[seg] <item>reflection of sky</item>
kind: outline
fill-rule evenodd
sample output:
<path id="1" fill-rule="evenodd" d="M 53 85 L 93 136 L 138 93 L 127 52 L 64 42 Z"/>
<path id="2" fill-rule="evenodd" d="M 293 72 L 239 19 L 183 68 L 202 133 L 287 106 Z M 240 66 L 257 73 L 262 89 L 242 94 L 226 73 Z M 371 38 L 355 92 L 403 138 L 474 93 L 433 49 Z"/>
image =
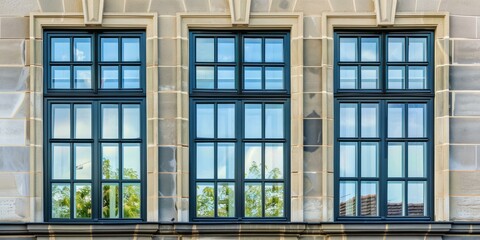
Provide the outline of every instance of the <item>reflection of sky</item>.
<path id="1" fill-rule="evenodd" d="M 261 62 L 261 52 L 262 54 L 261 45 L 261 41 L 263 41 L 259 38 L 245 38 L 244 43 L 244 58 L 246 62 Z"/>
<path id="2" fill-rule="evenodd" d="M 261 152 L 262 148 L 260 143 L 252 143 L 250 144 L 245 144 L 245 174 L 246 178 L 261 178 L 261 175 L 258 175 L 257 172 L 250 171 L 251 168 L 254 163 L 259 167 L 258 169 L 260 174 L 261 174 L 262 164 Z"/>
<path id="3" fill-rule="evenodd" d="M 52 106 L 53 114 L 53 137 L 56 138 L 69 138 L 70 136 L 70 109 L 69 105 L 63 105 L 57 104 Z"/>
<path id="4" fill-rule="evenodd" d="M 91 177 L 91 158 L 92 154 L 91 150 L 91 146 L 88 142 L 88 144 L 75 144 L 75 178 L 78 179 L 90 179 Z"/>
<path id="5" fill-rule="evenodd" d="M 233 67 L 218 67 L 217 70 L 217 79 L 218 79 L 217 83 L 217 87 L 220 89 L 231 89 L 235 88 L 235 68 Z"/>
<path id="6" fill-rule="evenodd" d="M 118 39 L 116 38 L 102 38 L 101 41 L 101 45 L 102 51 L 101 56 L 102 54 L 102 61 L 118 61 Z"/>
<path id="7" fill-rule="evenodd" d="M 212 38 L 196 38 L 196 58 L 197 62 L 212 62 L 214 59 L 214 39 Z"/>
<path id="8" fill-rule="evenodd" d="M 284 125 L 283 121 L 284 117 L 283 108 L 283 104 L 266 104 L 265 107 L 265 137 L 268 138 L 282 138 L 283 136 L 283 125 Z"/>
<path id="9" fill-rule="evenodd" d="M 213 178 L 214 176 L 214 148 L 213 143 L 198 143 L 197 146 L 196 151 L 197 151 L 196 155 L 197 165 L 196 163 L 197 169 L 197 178 Z"/>
<path id="10" fill-rule="evenodd" d="M 103 138 L 117 138 L 118 136 L 118 105 L 114 104 L 115 105 L 109 105 L 106 104 L 102 105 L 102 134 Z"/>
<path id="11" fill-rule="evenodd" d="M 340 60 L 343 61 L 355 61 L 356 59 L 357 39 L 355 38 L 341 38 L 340 41 Z"/>
<path id="12" fill-rule="evenodd" d="M 404 156 L 403 143 L 389 143 L 388 150 L 388 176 L 391 177 L 402 177 L 403 175 L 403 166 Z"/>
<path id="13" fill-rule="evenodd" d="M 140 144 L 136 143 L 132 143 L 130 144 L 124 143 L 123 146 L 123 168 L 125 169 L 129 169 L 133 170 L 139 177 L 140 169 Z M 133 177 L 131 176 L 123 176 L 126 177 Z"/>
<path id="14" fill-rule="evenodd" d="M 281 67 L 267 67 L 265 70 L 265 88 L 268 89 L 283 89 L 283 68 Z"/>
<path id="15" fill-rule="evenodd" d="M 388 185 L 388 192 L 387 196 L 388 200 L 387 199 L 388 203 L 399 203 L 403 202 L 403 194 L 404 196 L 403 184 L 405 183 L 401 182 L 389 182 Z"/>
<path id="16" fill-rule="evenodd" d="M 77 66 L 73 69 L 75 69 L 74 73 L 75 75 L 75 88 L 90 88 L 91 86 L 91 70 L 90 66 Z"/>
<path id="17" fill-rule="evenodd" d="M 361 57 L 362 61 L 377 61 L 377 54 L 378 38 L 362 38 L 361 41 Z"/>
<path id="18" fill-rule="evenodd" d="M 362 177 L 376 177 L 377 175 L 378 150 L 378 143 L 362 143 L 361 146 L 361 173 Z"/>
<path id="19" fill-rule="evenodd" d="M 341 182 L 340 185 L 340 202 L 344 202 L 356 196 L 356 182 Z"/>
<path id="20" fill-rule="evenodd" d="M 378 104 L 362 104 L 361 107 L 361 133 L 362 137 L 377 137 L 378 135 L 377 129 L 378 129 L 377 123 L 378 117 Z"/>
<path id="21" fill-rule="evenodd" d="M 425 88 L 426 72 L 427 74 L 426 67 L 409 67 L 408 77 L 409 79 L 409 89 L 423 89 Z"/>
<path id="22" fill-rule="evenodd" d="M 218 143 L 217 150 L 217 170 L 218 178 L 221 179 L 232 179 L 234 178 L 235 170 L 235 144 L 233 143 Z"/>
<path id="23" fill-rule="evenodd" d="M 343 137 L 355 137 L 356 135 L 356 125 L 357 105 L 355 104 L 341 104 L 340 107 L 340 136 Z"/>
<path id="24" fill-rule="evenodd" d="M 245 137 L 248 138 L 261 138 L 262 128 L 261 104 L 245 104 Z"/>
<path id="25" fill-rule="evenodd" d="M 283 60 L 283 39 L 271 39 L 267 38 L 266 40 L 265 38 L 265 61 L 268 62 L 282 62 Z"/>
<path id="26" fill-rule="evenodd" d="M 214 130 L 214 105 L 212 104 L 197 104 L 196 107 L 196 119 L 197 137 L 209 138 L 213 138 Z"/>
<path id="27" fill-rule="evenodd" d="M 425 151 L 424 152 L 425 144 L 426 143 L 409 143 L 408 146 L 408 173 L 409 177 L 424 177 Z"/>
<path id="28" fill-rule="evenodd" d="M 70 148 L 69 144 L 64 144 L 58 143 L 60 144 L 53 144 L 53 179 L 69 179 L 70 177 Z"/>
<path id="29" fill-rule="evenodd" d="M 388 137 L 403 137 L 404 133 L 404 122 L 403 124 L 404 118 L 404 105 L 402 104 L 389 104 L 388 107 Z"/>
<path id="30" fill-rule="evenodd" d="M 123 105 L 123 125 L 122 129 L 123 133 L 123 138 L 139 138 L 140 136 L 140 109 L 139 105 Z"/>
<path id="31" fill-rule="evenodd" d="M 282 179 L 283 177 L 283 143 L 266 143 L 265 146 L 265 177 L 269 179 L 269 176 L 273 177 L 273 170 L 276 169 L 280 170 L 280 175 L 276 177 L 278 178 L 276 179 Z"/>
<path id="32" fill-rule="evenodd" d="M 356 143 L 350 143 L 342 142 L 340 145 L 340 176 L 343 177 L 352 177 L 356 176 L 356 147 Z"/>
<path id="33" fill-rule="evenodd" d="M 217 129 L 217 137 L 220 138 L 234 138 L 235 136 L 235 105 L 233 104 L 218 104 Z"/>
<path id="34" fill-rule="evenodd" d="M 426 38 L 409 38 L 409 61 L 425 61 L 426 57 Z"/>
<path id="35" fill-rule="evenodd" d="M 235 58 L 235 53 L 234 38 L 219 38 L 217 39 L 218 45 L 217 50 L 218 52 L 217 57 L 219 62 L 233 62 Z"/>
<path id="36" fill-rule="evenodd" d="M 114 143 L 105 143 L 103 144 L 102 145 L 102 160 L 106 160 L 104 159 L 110 160 L 110 171 L 111 171 L 118 174 L 119 166 L 119 155 L 118 144 Z M 114 176 L 109 176 L 112 177 Z"/>
<path id="37" fill-rule="evenodd" d="M 56 61 L 69 61 L 70 59 L 70 39 L 68 38 L 52 38 L 53 59 L 51 60 Z"/>
<path id="38" fill-rule="evenodd" d="M 404 39 L 402 38 L 389 38 L 388 41 L 388 60 L 391 61 L 403 61 L 404 59 Z"/>
<path id="39" fill-rule="evenodd" d="M 409 104 L 408 107 L 408 136 L 411 137 L 424 137 L 425 135 L 425 111 L 426 105 L 424 104 Z"/>
<path id="40" fill-rule="evenodd" d="M 425 189 L 424 182 L 409 182 L 408 189 L 408 202 L 411 203 L 424 203 L 424 199 Z"/>
<path id="41" fill-rule="evenodd" d="M 139 39 L 137 38 L 123 38 L 122 41 L 122 59 L 125 61 L 137 61 L 141 60 L 139 55 L 140 51 Z"/>

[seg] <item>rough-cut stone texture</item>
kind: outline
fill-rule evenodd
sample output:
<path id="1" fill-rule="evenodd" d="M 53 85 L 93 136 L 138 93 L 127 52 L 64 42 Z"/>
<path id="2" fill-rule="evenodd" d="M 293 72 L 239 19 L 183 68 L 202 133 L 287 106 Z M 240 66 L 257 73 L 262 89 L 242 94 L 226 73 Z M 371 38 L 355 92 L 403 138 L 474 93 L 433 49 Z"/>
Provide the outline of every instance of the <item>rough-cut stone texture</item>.
<path id="1" fill-rule="evenodd" d="M 480 195 L 480 184 L 472 184 L 477 182 L 480 178 L 480 171 L 450 171 L 450 195 L 459 195 L 463 196 L 467 195 Z M 470 169 L 473 170 L 475 169 Z"/>
<path id="2" fill-rule="evenodd" d="M 317 38 L 321 37 L 321 18 L 318 16 L 308 16 L 304 17 L 304 37 L 307 38 Z"/>
<path id="3" fill-rule="evenodd" d="M 19 91 L 25 91 L 28 87 L 29 81 L 29 68 L 25 67 L 0 67 L 0 92 Z"/>
<path id="4" fill-rule="evenodd" d="M 355 2 L 356 11 L 359 12 L 374 12 L 375 10 L 374 5 L 374 1 L 370 0 L 354 0 Z"/>
<path id="5" fill-rule="evenodd" d="M 322 60 L 322 48 L 321 50 L 322 45 L 322 41 L 319 39 L 307 39 L 305 40 L 304 41 L 304 65 L 307 66 L 321 66 Z"/>
<path id="6" fill-rule="evenodd" d="M 0 118 L 23 118 L 27 116 L 29 109 L 29 105 L 28 96 L 24 93 L 0 93 Z"/>
<path id="7" fill-rule="evenodd" d="M 177 115 L 177 94 L 175 93 L 159 93 L 158 96 L 159 108 L 158 110 L 159 114 L 159 118 L 175 118 Z"/>
<path id="8" fill-rule="evenodd" d="M 437 12 L 439 7 L 440 1 L 442 0 L 417 0 L 416 9 L 417 12 Z"/>
<path id="9" fill-rule="evenodd" d="M 159 173 L 159 196 L 162 197 L 171 196 L 175 196 L 176 194 L 176 174 L 165 173 L 161 173 L 160 175 Z"/>
<path id="10" fill-rule="evenodd" d="M 480 211 L 480 204 L 478 204 L 480 201 L 480 197 L 476 196 L 463 196 L 459 197 L 450 197 L 450 216 L 453 221 L 457 220 L 468 221 L 466 220 L 474 221 L 478 220 L 478 214 Z"/>
<path id="11" fill-rule="evenodd" d="M 293 9 L 296 2 L 296 0 L 271 0 L 271 4 L 270 9 L 271 12 L 291 12 Z"/>
<path id="12" fill-rule="evenodd" d="M 124 12 L 125 4 L 125 0 L 104 0 L 104 12 Z"/>
<path id="13" fill-rule="evenodd" d="M 158 122 L 159 132 L 158 137 L 159 145 L 174 145 L 176 142 L 176 120 L 172 119 L 167 119 L 169 120 L 159 120 Z"/>
<path id="14" fill-rule="evenodd" d="M 304 145 L 321 145 L 322 143 L 322 120 L 320 119 L 304 119 Z"/>
<path id="15" fill-rule="evenodd" d="M 0 189 L 3 189 L 0 192 L 0 197 L 25 197 L 29 196 L 29 187 L 30 183 L 29 178 L 29 173 L 16 173 L 4 172 L 0 172 Z"/>
<path id="16" fill-rule="evenodd" d="M 9 208 L 7 209 L 0 209 L 0 211 L 4 212 L 0 216 L 0 221 L 4 222 L 23 221 L 28 221 L 28 217 L 30 206 L 29 208 L 29 203 L 28 198 L 20 197 L 22 198 L 16 197 L 18 198 L 12 197 L 1 197 L 0 200 L 0 205 L 9 206 Z M 11 238 L 12 240 L 17 238 L 15 237 L 16 238 Z M 23 239 L 25 238 L 21 238 L 19 239 Z M 5 238 L 8 239 L 10 238 Z"/>
<path id="17" fill-rule="evenodd" d="M 480 131 L 480 118 L 450 118 L 450 143 L 480 143 L 480 134 L 478 134 Z"/>
<path id="18" fill-rule="evenodd" d="M 0 64 L 3 65 L 22 65 L 26 62 L 24 62 L 25 57 L 24 50 L 24 40 L 10 39 L 0 39 Z"/>
<path id="19" fill-rule="evenodd" d="M 416 1 L 418 0 L 399 0 L 401 1 L 397 1 L 397 11 L 400 12 L 414 12 L 416 8 Z"/>
<path id="20" fill-rule="evenodd" d="M 37 1 L 29 0 L 1 0 L 0 3 L 0 14 L 5 15 L 9 15 L 9 16 L 13 15 L 22 16 L 29 16 L 30 12 L 36 12 L 40 11 L 40 9 Z"/>
<path id="21" fill-rule="evenodd" d="M 330 0 L 330 3 L 333 9 L 333 11 L 338 12 L 353 12 L 355 11 L 354 0 Z"/>
<path id="22" fill-rule="evenodd" d="M 480 100 L 480 92 L 478 93 L 463 93 L 459 92 L 454 94 L 454 98 L 453 113 L 454 116 L 480 116 L 480 108 L 478 108 L 478 103 Z"/>
<path id="23" fill-rule="evenodd" d="M 0 147 L 0 172 L 27 172 L 30 170 L 29 147 Z"/>
<path id="24" fill-rule="evenodd" d="M 158 27 L 159 27 L 158 31 L 160 39 L 161 38 L 172 37 L 170 38 L 176 37 L 176 18 L 172 16 L 168 16 L 163 17 L 160 17 Z"/>
<path id="25" fill-rule="evenodd" d="M 450 37 L 455 38 L 476 38 L 477 17 L 465 16 L 450 16 Z"/>
<path id="26" fill-rule="evenodd" d="M 307 146 L 309 147 L 304 147 L 304 151 L 303 156 L 304 156 L 303 163 L 303 171 L 306 172 L 321 172 L 323 164 L 322 159 L 322 148 L 319 146 Z"/>
<path id="27" fill-rule="evenodd" d="M 269 10 L 269 5 L 270 1 L 268 0 L 251 0 L 251 12 L 268 12 Z"/>
<path id="28" fill-rule="evenodd" d="M 26 139 L 25 140 L 26 134 L 26 124 L 25 120 L 9 119 L 0 119 L 0 145 L 12 146 L 21 145 L 25 145 Z"/>
<path id="29" fill-rule="evenodd" d="M 41 10 L 44 12 L 64 12 L 63 0 L 38 0 L 38 2 L 40 5 Z"/>
<path id="30" fill-rule="evenodd" d="M 178 221 L 177 216 L 176 198 L 159 198 L 159 221 L 162 222 L 169 222 Z"/>
<path id="31" fill-rule="evenodd" d="M 208 12 L 209 10 L 209 0 L 184 0 L 186 7 L 187 12 Z"/>
<path id="32" fill-rule="evenodd" d="M 453 15 L 459 15 L 476 16 L 480 16 L 480 1 L 474 0 L 441 0 L 440 6 L 439 7 L 439 11 L 446 11 Z"/>
<path id="33" fill-rule="evenodd" d="M 476 170 L 477 168 L 477 161 L 476 157 L 477 151 L 477 147 L 473 145 L 451 145 L 450 148 L 450 157 L 449 161 L 450 165 L 450 170 Z"/>
<path id="34" fill-rule="evenodd" d="M 176 148 L 174 147 L 159 147 L 159 155 L 158 153 L 159 159 L 159 172 L 176 172 Z"/>
<path id="35" fill-rule="evenodd" d="M 82 0 L 64 0 L 65 13 L 66 12 L 82 12 L 83 14 L 83 7 Z"/>
<path id="36" fill-rule="evenodd" d="M 151 0 L 127 0 L 125 3 L 125 12 L 147 12 Z"/>
<path id="37" fill-rule="evenodd" d="M 450 77 L 450 90 L 480 90 L 480 67 L 476 66 L 454 66 L 456 65 L 450 67 L 449 75 Z"/>
<path id="38" fill-rule="evenodd" d="M 7 17 L 5 18 L 0 18 L 1 27 L 0 28 L 1 31 L 0 36 L 2 38 L 28 38 L 29 30 L 29 19 L 25 17 Z"/>
<path id="39" fill-rule="evenodd" d="M 210 0 L 210 11 L 213 12 L 229 12 L 229 5 L 228 0 Z"/>
<path id="40" fill-rule="evenodd" d="M 322 94 L 320 93 L 305 93 L 304 96 L 303 100 L 304 118 L 320 118 L 321 113 L 322 109 Z"/>
<path id="41" fill-rule="evenodd" d="M 304 15 L 319 15 L 325 12 L 333 11 L 330 6 L 329 0 L 299 0 L 294 11 L 303 11 Z"/>
<path id="42" fill-rule="evenodd" d="M 304 67 L 303 70 L 304 77 L 303 90 L 305 92 L 321 92 L 322 90 L 322 79 L 321 81 L 322 75 L 322 71 L 321 67 Z"/>
<path id="43" fill-rule="evenodd" d="M 176 40 L 172 39 L 161 39 L 158 41 L 159 51 L 159 65 L 168 66 L 175 66 L 176 64 L 176 58 L 171 56 L 176 56 Z"/>
<path id="44" fill-rule="evenodd" d="M 320 221 L 322 214 L 322 205 L 323 203 L 321 198 L 309 198 L 305 197 L 303 202 L 304 218 L 307 221 Z"/>
<path id="45" fill-rule="evenodd" d="M 174 0 L 176 1 L 168 0 L 153 0 L 150 7 L 150 11 L 153 12 L 158 12 L 159 15 L 176 15 L 177 12 L 185 12 L 185 8 L 183 2 L 184 1 L 180 1 Z"/>
<path id="46" fill-rule="evenodd" d="M 303 174 L 304 178 L 303 184 L 304 196 L 307 197 L 321 197 L 322 193 L 322 173 L 314 172 L 306 172 Z"/>
<path id="47" fill-rule="evenodd" d="M 465 64 L 475 64 L 480 63 L 480 40 L 455 40 L 454 43 L 454 57 L 453 61 L 454 63 Z"/>

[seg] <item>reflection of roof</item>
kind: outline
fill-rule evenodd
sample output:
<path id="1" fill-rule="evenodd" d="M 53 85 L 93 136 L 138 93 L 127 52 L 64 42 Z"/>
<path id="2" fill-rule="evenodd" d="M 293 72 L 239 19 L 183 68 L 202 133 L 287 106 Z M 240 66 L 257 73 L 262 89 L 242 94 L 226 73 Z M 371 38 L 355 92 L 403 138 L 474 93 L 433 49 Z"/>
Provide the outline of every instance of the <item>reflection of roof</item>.
<path id="1" fill-rule="evenodd" d="M 360 211 L 362 216 L 377 216 L 377 199 L 376 194 L 366 195 L 361 197 L 361 207 Z M 341 202 L 339 208 L 340 216 L 353 216 L 357 215 L 356 212 L 356 201 L 355 197 L 353 197 L 344 202 Z M 408 216 L 424 216 L 424 203 L 412 203 L 408 205 Z M 402 216 L 402 203 L 388 203 L 388 216 Z"/>

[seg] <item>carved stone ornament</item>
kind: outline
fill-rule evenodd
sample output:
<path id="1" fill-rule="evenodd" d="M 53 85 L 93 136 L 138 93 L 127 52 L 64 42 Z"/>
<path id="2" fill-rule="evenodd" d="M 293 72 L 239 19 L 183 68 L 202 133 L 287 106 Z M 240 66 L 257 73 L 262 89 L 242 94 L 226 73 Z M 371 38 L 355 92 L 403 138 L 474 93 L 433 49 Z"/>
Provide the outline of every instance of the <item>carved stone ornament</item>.
<path id="1" fill-rule="evenodd" d="M 395 20 L 396 10 L 397 4 L 397 0 L 373 0 L 374 2 L 375 9 L 376 13 L 377 25 L 382 26 L 386 26 L 393 25 Z"/>
<path id="2" fill-rule="evenodd" d="M 251 0 L 229 0 L 230 9 L 232 25 L 248 25 L 249 23 Z"/>
<path id="3" fill-rule="evenodd" d="M 85 25 L 100 25 L 102 24 L 104 5 L 104 0 L 82 0 L 84 17 L 84 21 Z"/>

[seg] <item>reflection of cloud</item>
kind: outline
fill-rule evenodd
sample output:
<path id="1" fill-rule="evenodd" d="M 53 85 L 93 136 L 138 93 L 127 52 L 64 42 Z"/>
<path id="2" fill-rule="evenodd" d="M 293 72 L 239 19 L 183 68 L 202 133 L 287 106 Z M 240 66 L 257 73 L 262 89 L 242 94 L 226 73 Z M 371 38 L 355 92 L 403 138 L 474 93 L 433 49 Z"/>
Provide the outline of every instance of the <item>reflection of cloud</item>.
<path id="1" fill-rule="evenodd" d="M 260 178 L 261 176 L 261 167 L 262 169 L 261 160 L 261 149 L 262 149 L 260 144 L 249 144 L 249 145 L 245 147 L 245 174 L 246 178 Z"/>
<path id="2" fill-rule="evenodd" d="M 79 61 L 85 61 L 86 59 L 86 54 L 82 51 L 77 48 L 78 49 L 75 49 L 76 60 Z"/>
<path id="3" fill-rule="evenodd" d="M 351 137 L 356 136 L 356 117 L 357 111 L 356 104 L 342 104 L 340 110 L 340 129 L 341 137 Z"/>

